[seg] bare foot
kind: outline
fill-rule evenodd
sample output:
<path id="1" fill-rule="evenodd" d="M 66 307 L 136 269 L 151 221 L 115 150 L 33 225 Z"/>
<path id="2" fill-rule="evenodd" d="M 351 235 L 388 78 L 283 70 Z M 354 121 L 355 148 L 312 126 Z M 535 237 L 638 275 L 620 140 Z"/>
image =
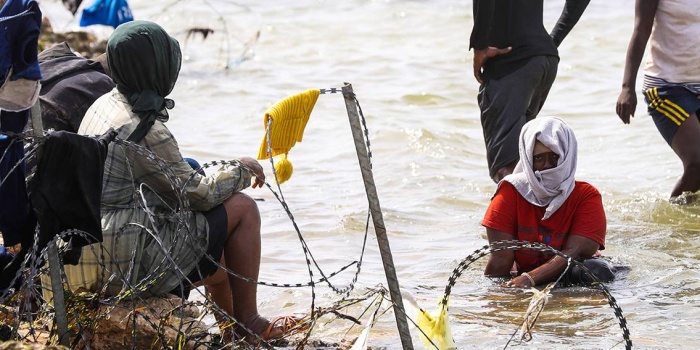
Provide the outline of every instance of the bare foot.
<path id="1" fill-rule="evenodd" d="M 238 328 L 237 332 L 240 338 L 244 340 L 247 343 L 253 345 L 259 345 L 261 340 L 267 341 L 271 339 L 269 335 L 265 334 L 270 325 L 270 321 L 257 313 L 250 317 L 246 321 L 244 325 L 247 330 L 242 327 Z M 276 336 L 281 336 L 281 330 L 278 334 L 273 334 Z"/>
<path id="2" fill-rule="evenodd" d="M 671 197 L 669 198 L 669 202 L 670 204 L 681 205 L 693 205 L 697 204 L 699 196 L 700 196 L 697 192 L 695 193 L 688 191 L 686 191 L 677 196 Z"/>
<path id="3" fill-rule="evenodd" d="M 259 344 L 260 339 L 267 341 L 281 341 L 283 336 L 291 330 L 302 330 L 308 328 L 303 325 L 300 325 L 300 320 L 293 316 L 286 316 L 276 317 L 272 322 L 258 314 L 255 314 L 249 318 L 245 325 L 252 333 L 252 334 L 245 330 L 241 329 L 239 333 L 248 344 Z"/>
<path id="4" fill-rule="evenodd" d="M 256 313 L 248 319 L 245 323 L 245 327 L 247 328 L 255 334 L 262 337 L 264 331 L 269 327 L 270 321 Z"/>

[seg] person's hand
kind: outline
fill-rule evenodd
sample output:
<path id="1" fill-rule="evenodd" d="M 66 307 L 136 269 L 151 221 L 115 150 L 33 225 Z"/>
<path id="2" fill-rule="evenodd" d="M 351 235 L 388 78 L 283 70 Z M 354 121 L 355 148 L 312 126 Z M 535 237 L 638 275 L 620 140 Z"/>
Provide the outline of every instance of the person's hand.
<path id="1" fill-rule="evenodd" d="M 244 166 L 252 171 L 255 178 L 252 186 L 253 188 L 262 187 L 265 183 L 265 175 L 262 167 L 259 162 L 255 159 L 250 157 L 241 157 L 239 160 Z"/>
<path id="2" fill-rule="evenodd" d="M 616 113 L 625 125 L 630 123 L 630 116 L 634 118 L 634 113 L 636 108 L 637 100 L 636 95 L 633 89 L 627 88 L 623 88 L 619 96 L 616 107 Z"/>
<path id="3" fill-rule="evenodd" d="M 511 51 L 512 47 L 503 48 L 489 47 L 485 49 L 474 49 L 473 67 L 474 75 L 477 81 L 481 84 L 483 84 L 482 71 L 483 67 L 487 60 L 498 55 L 505 54 Z"/>
<path id="4" fill-rule="evenodd" d="M 533 286 L 531 282 L 526 276 L 522 275 L 521 275 L 514 278 L 507 282 L 502 286 L 506 287 L 510 287 L 527 288 L 533 287 Z"/>

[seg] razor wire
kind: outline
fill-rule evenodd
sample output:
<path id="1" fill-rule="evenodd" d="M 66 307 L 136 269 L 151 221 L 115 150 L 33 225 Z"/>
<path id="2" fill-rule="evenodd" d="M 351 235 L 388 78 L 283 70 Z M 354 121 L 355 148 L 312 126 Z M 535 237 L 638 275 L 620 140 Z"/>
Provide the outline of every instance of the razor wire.
<path id="1" fill-rule="evenodd" d="M 255 47 L 257 46 L 261 32 L 260 27 L 256 30 L 254 35 L 244 40 L 234 35 L 228 24 L 231 14 L 224 14 L 221 8 L 222 3 L 232 5 L 249 13 L 255 13 L 250 7 L 235 1 L 226 0 L 214 2 L 207 0 L 201 0 L 204 6 L 212 12 L 216 22 L 220 23 L 224 38 L 223 42 L 225 47 L 225 62 L 224 69 L 228 70 L 235 66 L 240 64 L 254 57 Z M 183 50 L 186 51 L 191 36 L 195 34 L 201 34 L 204 40 L 211 34 L 215 33 L 214 29 L 208 27 L 204 28 L 195 27 L 174 33 L 174 35 L 185 35 L 183 42 Z M 239 55 L 233 59 L 231 56 L 231 38 L 236 39 L 243 47 Z M 161 15 L 167 14 L 170 9 L 179 4 L 188 2 L 183 0 L 174 0 L 165 5 L 159 13 Z"/>
<path id="2" fill-rule="evenodd" d="M 604 294 L 618 321 L 627 350 L 632 349 L 632 344 L 626 318 L 624 316 L 621 308 L 604 283 L 600 282 L 597 277 L 588 270 L 584 264 L 557 250 L 549 246 L 540 243 L 534 242 L 514 240 L 497 241 L 476 250 L 461 261 L 453 271 L 445 288 L 444 294 L 439 304 L 442 309 L 448 308 L 448 302 L 450 294 L 457 280 L 472 263 L 489 254 L 496 252 L 510 250 L 517 250 L 521 249 L 549 253 L 563 258 L 580 268 L 593 281 L 590 285 L 591 288 L 600 290 Z"/>
<path id="3" fill-rule="evenodd" d="M 627 350 L 632 349 L 632 343 L 626 319 L 624 316 L 621 308 L 606 286 L 580 262 L 557 250 L 549 246 L 540 243 L 514 240 L 495 241 L 490 245 L 486 245 L 476 250 L 461 261 L 458 265 L 452 272 L 445 289 L 444 294 L 439 303 L 440 307 L 440 311 L 444 311 L 448 306 L 449 297 L 454 286 L 457 280 L 472 263 L 483 257 L 495 252 L 507 250 L 517 250 L 521 249 L 552 253 L 567 260 L 567 271 L 572 263 L 581 268 L 584 273 L 595 282 L 585 286 L 600 290 L 605 296 L 609 305 L 613 310 L 615 316 L 622 331 L 623 340 Z M 418 324 L 411 315 L 404 313 L 407 318 L 424 338 L 428 342 L 436 349 L 440 349 Z M 556 284 L 560 281 L 566 270 L 556 279 Z M 424 309 L 419 307 L 420 312 L 426 312 Z M 393 301 L 388 301 L 393 304 Z"/>
<path id="4" fill-rule="evenodd" d="M 151 237 L 164 252 L 165 258 L 161 261 L 155 263 L 152 271 L 134 285 L 130 282 L 136 261 L 131 260 L 127 270 L 110 271 L 105 260 L 109 260 L 110 255 L 100 243 L 99 254 L 93 244 L 89 246 L 95 255 L 101 257 L 99 264 L 102 274 L 102 281 L 106 281 L 99 291 L 88 299 L 103 305 L 109 305 L 113 308 L 120 302 L 129 298 L 138 299 L 145 303 L 140 294 L 144 292 L 171 268 L 176 272 L 184 284 L 187 278 L 170 257 L 176 253 L 165 247 L 158 237 L 155 219 L 165 219 L 177 221 L 187 233 L 191 233 L 182 214 L 189 208 L 188 198 L 184 195 L 184 187 L 194 178 L 194 174 L 183 184 L 163 160 L 144 147 L 119 139 L 114 139 L 116 146 L 130 149 L 156 165 L 161 173 L 167 178 L 175 195 L 175 206 L 172 214 L 156 214 L 149 210 L 149 204 L 144 196 L 145 191 L 153 191 L 146 186 L 133 184 L 133 190 L 137 205 L 148 214 L 149 220 L 154 231 L 144 226 L 139 227 Z M 238 275 L 227 269 L 227 273 L 252 283 L 266 286 L 291 288 L 296 287 L 313 287 L 317 284 L 324 282 L 337 293 L 348 295 L 353 289 L 360 271 L 360 266 L 366 243 L 368 231 L 368 222 L 366 226 L 361 256 L 359 261 L 354 261 L 329 274 L 324 273 L 309 249 L 287 204 L 271 187 L 269 183 L 265 183 L 278 199 L 292 221 L 307 256 L 306 262 L 312 277 L 308 283 L 282 283 L 258 281 Z M 21 280 L 23 276 L 28 279 L 34 279 L 41 275 L 40 266 L 42 262 L 41 257 L 46 257 L 46 247 L 39 253 L 35 244 L 25 256 L 21 268 L 11 283 Z M 358 269 L 350 285 L 344 288 L 338 288 L 329 280 L 353 265 L 357 265 Z M 21 136 L 34 140 L 25 156 L 12 169 L 17 169 L 25 161 L 34 155 L 43 139 L 42 137 Z M 65 230 L 48 244 L 55 244 L 60 239 L 66 240 L 73 236 L 85 236 L 90 234 L 77 230 Z M 116 279 L 124 286 L 118 294 L 107 298 L 99 298 L 105 295 L 109 284 Z M 237 160 L 225 161 L 221 160 L 203 164 L 202 168 L 220 165 L 238 166 L 253 173 Z M 4 304 L 16 291 L 9 287 L 0 296 L 0 304 Z M 124 226 L 114 235 L 115 245 L 121 237 L 120 233 L 130 226 L 138 226 L 133 223 Z M 314 282 L 311 261 L 323 277 Z M 205 253 L 205 249 L 196 245 L 188 245 L 200 250 L 199 252 L 211 260 Z M 80 335 L 74 339 L 73 344 L 80 340 L 86 341 L 79 331 Z M 22 287 L 30 288 L 35 283 L 23 283 Z M 240 327 L 252 332 L 236 320 L 232 319 Z M 132 257 L 135 256 L 137 246 L 132 247 Z M 108 308 L 101 317 L 106 317 L 110 309 Z M 220 268 L 225 268 L 216 261 L 214 263 Z M 190 238 L 190 234 L 184 234 L 185 240 Z M 27 180 L 32 177 L 34 173 L 29 173 Z M 37 226 L 34 235 L 39 235 Z M 221 314 L 225 315 L 224 311 L 217 309 Z M 260 339 L 263 345 L 270 346 Z M 82 328 L 81 322 L 75 323 Z M 14 320 L 19 323 L 19 316 Z M 94 321 L 100 320 L 99 315 Z M 63 280 L 67 279 L 63 273 Z M 310 326 L 307 338 L 311 331 Z"/>
<path id="5" fill-rule="evenodd" d="M 313 282 L 313 271 L 311 268 L 311 260 L 326 281 L 329 281 L 311 253 L 308 246 L 301 233 L 294 217 L 285 200 L 277 174 L 275 167 L 272 149 L 271 134 L 271 126 L 274 121 L 274 117 L 270 117 L 267 122 L 265 135 L 267 150 L 277 189 L 277 193 L 267 181 L 266 185 L 283 207 L 291 221 L 299 239 L 305 256 L 311 283 L 311 291 L 312 295 L 311 312 L 310 318 L 312 323 L 315 322 L 315 285 Z M 368 207 L 363 242 L 360 258 L 353 263 L 357 266 L 356 272 L 350 284 L 343 289 L 339 289 L 333 286 L 328 282 L 330 288 L 334 290 L 337 294 L 348 296 L 353 289 L 361 270 L 361 265 L 365 250 L 369 231 L 369 224 L 371 213 Z M 363 122 L 363 127 L 364 131 L 367 136 L 365 140 L 371 167 L 371 155 L 368 130 L 365 121 L 364 116 L 360 109 L 360 115 Z M 320 94 L 331 93 L 337 93 L 343 89 L 332 88 L 330 89 L 319 89 Z M 310 330 L 301 342 L 301 344 L 306 343 L 310 334 Z M 355 101 L 359 108 L 359 103 L 355 97 Z"/>
<path id="6" fill-rule="evenodd" d="M 293 223 L 305 253 L 307 265 L 310 272 L 311 281 L 307 283 L 275 283 L 256 281 L 237 274 L 223 266 L 217 261 L 212 261 L 210 256 L 204 255 L 219 267 L 223 269 L 229 274 L 249 282 L 274 287 L 302 287 L 309 286 L 313 288 L 316 283 L 325 282 L 335 291 L 339 293 L 349 293 L 353 286 L 347 288 L 342 290 L 334 286 L 330 281 L 331 278 L 356 263 L 354 261 L 341 269 L 327 276 L 320 267 L 311 253 L 302 235 L 286 202 L 277 195 L 267 182 L 268 187 L 273 192 L 280 201 Z M 133 145 L 137 150 L 137 152 L 146 153 L 142 155 L 159 164 L 163 172 L 167 174 L 167 164 L 154 155 L 148 150 L 137 145 Z M 202 168 L 219 165 L 229 165 L 238 166 L 252 173 L 250 169 L 246 168 L 243 164 L 237 161 L 225 161 L 221 160 L 203 164 Z M 313 281 L 313 272 L 310 261 L 313 261 L 315 266 L 320 272 L 323 278 L 318 281 Z M 178 196 L 183 199 L 181 205 L 187 207 L 186 196 Z M 315 294 L 312 294 L 312 311 L 314 308 Z M 364 241 L 366 240 L 368 230 L 366 230 Z M 314 316 L 312 312 L 310 317 L 313 321 Z M 175 177 L 172 182 L 177 184 Z M 195 176 L 192 174 L 188 181 Z M 183 189 L 186 185 L 178 187 Z M 245 327 L 239 322 L 239 326 Z M 119 139 L 118 142 L 124 142 Z M 363 245 L 363 254 L 364 252 L 364 243 Z M 203 250 L 201 247 L 196 247 Z M 311 327 L 308 334 L 310 334 Z"/>
<path id="7" fill-rule="evenodd" d="M 303 248 L 311 281 L 304 283 L 282 283 L 259 281 L 240 276 L 220 265 L 218 261 L 212 261 L 220 268 L 225 269 L 227 273 L 252 283 L 266 286 L 290 288 L 299 287 L 312 287 L 312 310 L 310 318 L 313 323 L 321 315 L 329 313 L 357 323 L 355 319 L 337 312 L 338 304 L 355 302 L 346 298 L 353 289 L 361 268 L 361 264 L 367 238 L 370 214 L 368 213 L 362 250 L 359 260 L 351 262 L 338 270 L 326 275 L 320 267 L 310 250 L 300 231 L 292 213 L 284 197 L 275 174 L 275 180 L 279 193 L 275 191 L 269 183 L 264 182 L 280 203 L 291 220 Z M 583 264 L 548 246 L 537 243 L 522 241 L 498 241 L 491 245 L 480 248 L 462 260 L 452 273 L 445 288 L 445 294 L 440 304 L 445 308 L 452 289 L 463 272 L 475 261 L 491 253 L 499 251 L 524 249 L 551 253 L 566 259 L 579 266 L 585 274 L 597 282 L 592 285 L 603 291 L 619 322 L 627 350 L 632 347 L 626 320 L 619 305 L 609 291 Z M 134 304 L 138 301 L 149 307 L 141 293 L 146 291 L 150 285 L 157 282 L 176 263 L 170 258 L 173 252 L 158 240 L 158 233 L 142 225 L 144 232 L 155 239 L 159 247 L 167 253 L 164 259 L 156 264 L 157 268 L 133 286 L 130 281 L 135 262 L 131 260 L 128 271 L 112 271 L 107 280 L 121 279 L 123 286 L 122 291 L 114 296 L 100 299 L 100 295 L 106 295 L 107 282 L 95 295 L 89 296 L 85 300 L 108 306 L 107 310 L 117 307 L 118 302 L 123 301 L 131 297 Z M 145 191 L 154 191 L 146 186 L 134 184 L 134 195 L 140 197 L 136 202 L 140 208 L 147 212 L 152 223 L 155 218 L 174 220 L 181 224 L 190 233 L 183 215 L 190 206 L 184 191 L 185 187 L 194 177 L 194 173 L 183 183 L 175 175 L 165 161 L 146 148 L 117 138 L 114 142 L 121 147 L 129 148 L 157 165 L 159 169 L 169 180 L 176 195 L 176 206 L 172 209 L 174 213 L 169 215 L 154 213 L 149 209 L 149 204 L 143 195 Z M 316 284 L 326 282 L 336 293 L 345 295 L 333 308 L 316 308 L 314 303 L 315 297 L 313 290 Z M 21 278 L 23 273 L 32 280 L 41 274 L 41 257 L 46 255 L 46 247 L 40 253 L 35 246 L 25 256 L 22 266 L 26 266 L 28 271 L 18 271 L 11 285 Z M 338 288 L 329 280 L 353 265 L 357 265 L 357 270 L 350 285 L 344 288 Z M 237 160 L 221 160 L 203 164 L 199 169 L 204 169 L 215 166 L 236 166 L 253 173 Z M 34 140 L 22 161 L 27 160 L 34 156 L 42 139 L 19 134 L 13 135 Z M 55 244 L 57 240 L 78 236 L 87 237 L 87 233 L 77 230 L 66 230 L 56 237 L 50 244 Z M 100 245 L 102 260 L 100 264 L 103 274 L 110 271 L 105 261 L 109 259 L 109 253 Z M 364 117 L 360 108 L 360 114 L 366 139 L 366 146 L 371 160 L 371 154 L 368 133 Z M 162 319 L 157 321 L 150 319 L 148 315 L 142 315 L 156 330 L 165 327 Z M 4 304 L 16 291 L 8 288 L 0 296 L 0 304 Z M 205 308 L 222 312 L 205 297 L 206 303 L 194 303 Z M 32 283 L 25 283 L 19 288 L 26 290 L 26 295 L 31 295 Z M 314 281 L 312 265 L 318 269 L 322 278 Z M 174 268 L 185 283 L 187 277 L 180 269 Z M 87 341 L 80 332 L 79 336 L 74 339 L 74 346 L 79 340 Z M 205 249 L 196 245 L 190 245 L 197 249 L 211 260 L 205 253 Z M 230 317 L 231 322 L 235 322 L 252 334 L 242 323 Z M 321 89 L 322 93 L 335 93 L 334 89 Z M 310 327 L 306 336 L 300 345 L 305 343 L 313 327 Z M 175 330 L 180 334 L 184 334 L 182 324 Z M 101 317 L 109 315 L 107 311 L 96 317 L 95 322 Z M 270 344 L 260 340 L 262 345 L 270 347 Z M 168 313 L 173 313 L 180 309 L 175 307 Z M 21 321 L 18 316 L 15 320 L 15 326 Z M 271 156 L 272 169 L 274 173 L 274 161 Z M 35 232 L 35 242 L 38 235 L 38 228 Z M 197 336 L 188 335 L 188 340 Z M 183 298 L 181 307 L 186 306 Z M 119 239 L 120 235 L 116 234 L 114 239 Z M 95 250 L 95 246 L 91 244 L 90 249 Z M 269 130 L 267 136 L 269 148 Z M 189 233 L 184 239 L 190 239 Z M 25 303 L 22 307 L 30 307 Z M 7 177 L 0 181 L 0 185 Z M 126 226 L 119 231 L 126 230 Z M 11 169 L 18 168 L 19 164 Z M 162 342 L 167 340 L 161 337 Z"/>
<path id="8" fill-rule="evenodd" d="M 554 282 L 551 282 L 552 286 L 556 286 L 566 274 L 571 266 L 572 258 L 570 257 L 566 259 L 567 264 L 565 268 Z M 525 325 L 528 321 L 528 316 L 530 311 L 528 311 L 522 321 L 518 328 L 514 331 L 506 344 L 505 343 L 504 349 L 506 349 L 510 343 L 514 338 L 523 325 Z M 544 304 L 543 307 L 538 309 L 531 326 L 535 326 L 534 325 L 536 321 L 543 310 Z M 550 285 L 549 284 L 541 291 L 549 294 Z M 528 330 L 529 339 L 527 341 L 532 339 L 531 331 Z M 521 342 L 522 340 L 525 334 L 521 334 Z M 545 298 L 548 296 L 545 293 Z M 534 284 L 532 287 L 534 288 Z"/>

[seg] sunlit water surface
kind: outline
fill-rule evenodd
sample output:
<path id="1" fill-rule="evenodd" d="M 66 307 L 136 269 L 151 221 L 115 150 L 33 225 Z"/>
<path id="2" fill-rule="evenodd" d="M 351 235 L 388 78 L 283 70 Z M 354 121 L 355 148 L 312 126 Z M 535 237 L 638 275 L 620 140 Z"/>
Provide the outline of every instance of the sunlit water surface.
<path id="1" fill-rule="evenodd" d="M 179 39 L 187 58 L 172 97 L 177 102 L 168 124 L 185 154 L 204 162 L 246 155 L 255 156 L 263 136 L 263 115 L 268 106 L 289 95 L 309 89 L 338 87 L 351 82 L 365 115 L 372 148 L 373 173 L 400 284 L 428 310 L 435 310 L 451 272 L 462 259 L 486 243 L 484 229 L 478 224 L 496 187 L 488 176 L 476 97 L 478 86 L 471 73 L 472 56 L 467 46 L 472 24 L 471 1 L 280 0 L 225 2 L 195 0 L 178 2 L 131 0 L 135 18 L 157 20 Z M 697 266 L 700 249 L 700 207 L 671 206 L 666 199 L 681 170 L 680 163 L 659 135 L 641 102 L 632 125 L 623 125 L 614 112 L 620 85 L 625 53 L 633 22 L 633 1 L 593 1 L 577 26 L 560 47 L 561 60 L 558 77 L 541 115 L 561 116 L 574 128 L 579 142 L 578 179 L 593 183 L 602 193 L 608 220 L 606 257 L 631 268 L 626 277 L 607 285 L 625 314 L 635 348 L 654 349 L 696 348 L 700 343 L 696 327 L 700 322 L 700 272 Z M 327 275 L 360 257 L 368 205 L 342 95 L 330 94 L 320 96 L 302 139 L 288 155 L 295 168 L 291 180 L 282 186 L 282 193 L 314 258 Z M 457 282 L 449 302 L 454 338 L 460 349 L 502 349 L 519 324 L 530 295 L 502 288 L 481 276 L 485 258 L 474 263 Z M 540 318 L 531 342 L 508 347 L 535 349 L 599 349 L 624 348 L 618 322 L 602 293 L 584 289 L 557 290 Z M 279 283 L 306 283 L 309 279 L 305 256 L 291 220 L 269 189 L 245 191 L 257 199 L 263 219 L 263 257 L 260 280 Z M 262 314 L 309 313 L 311 289 L 258 288 Z M 386 282 L 376 239 L 371 230 L 354 296 Z M 392 312 L 383 314 L 372 331 L 369 345 L 374 348 L 401 349 Z M 354 339 L 362 328 L 338 321 L 318 327 L 312 338 L 329 340 Z M 328 306 L 341 298 L 322 283 L 316 289 L 316 306 Z M 548 29 L 557 18 L 564 0 L 545 2 Z M 340 286 L 349 284 L 353 276 L 353 268 L 331 280 Z M 204 40 L 199 33 L 186 37 L 188 28 L 209 28 L 215 31 Z M 274 184 L 270 164 L 264 161 L 269 183 Z M 423 347 L 414 332 L 414 346 Z M 358 316 L 361 306 L 347 311 Z"/>

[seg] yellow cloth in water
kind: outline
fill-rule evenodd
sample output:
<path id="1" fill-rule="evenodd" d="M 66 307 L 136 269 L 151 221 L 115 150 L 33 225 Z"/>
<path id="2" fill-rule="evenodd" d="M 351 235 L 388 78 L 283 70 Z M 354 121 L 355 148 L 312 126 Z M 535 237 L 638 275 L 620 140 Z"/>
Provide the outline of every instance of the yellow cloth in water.
<path id="1" fill-rule="evenodd" d="M 457 348 L 452 335 L 451 332 L 449 317 L 447 305 L 439 304 L 440 308 L 437 313 L 430 313 L 424 310 L 420 309 L 417 318 L 417 326 L 422 331 L 421 338 L 424 344 L 428 347 L 436 347 L 440 350 L 454 350 Z"/>
<path id="2" fill-rule="evenodd" d="M 264 124 L 266 131 L 259 149 L 257 159 L 266 159 L 272 156 L 288 153 L 295 144 L 302 141 L 303 133 L 312 111 L 320 93 L 319 89 L 313 89 L 293 95 L 287 97 L 269 108 L 266 112 L 264 120 Z M 267 134 L 268 123 L 271 118 L 273 120 L 270 126 L 270 145 L 272 150 L 272 154 L 268 153 Z"/>

